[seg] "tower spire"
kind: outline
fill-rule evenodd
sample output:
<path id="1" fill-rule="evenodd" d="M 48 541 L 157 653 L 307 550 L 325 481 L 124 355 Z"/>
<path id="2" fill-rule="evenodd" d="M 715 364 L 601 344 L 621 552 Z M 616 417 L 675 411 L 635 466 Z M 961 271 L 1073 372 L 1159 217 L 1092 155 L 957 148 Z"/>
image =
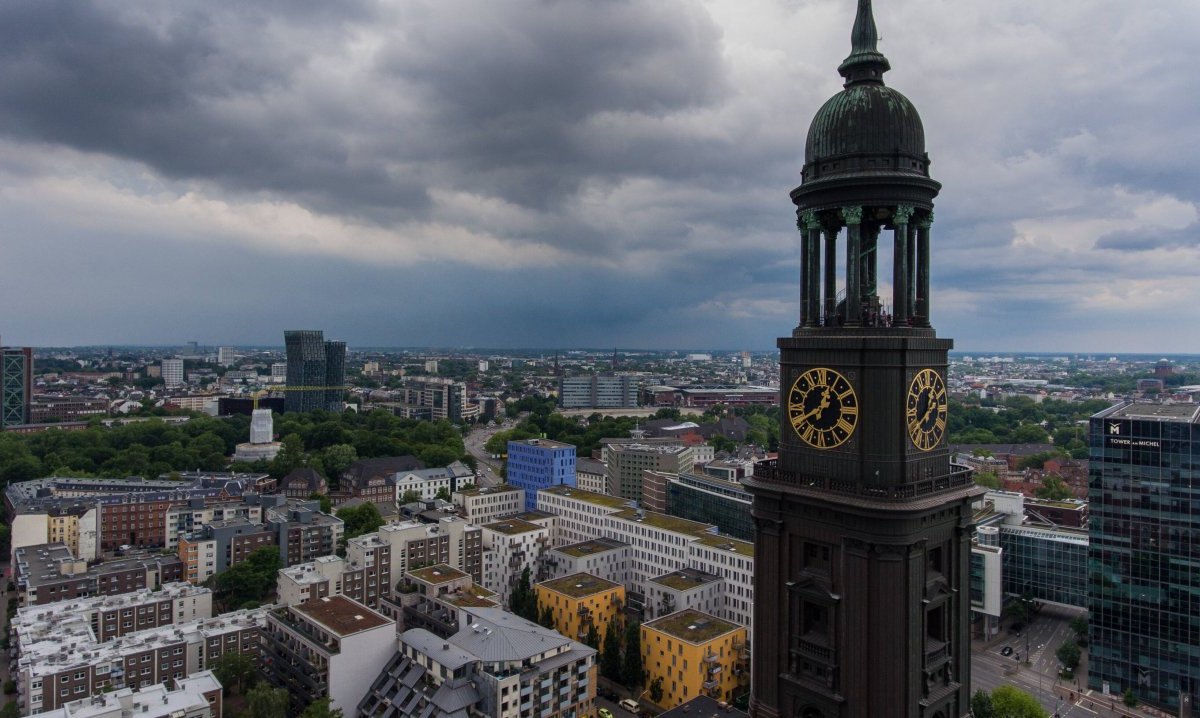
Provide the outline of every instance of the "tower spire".
<path id="1" fill-rule="evenodd" d="M 846 80 L 846 86 L 862 82 L 876 82 L 882 84 L 882 75 L 891 68 L 887 59 L 877 48 L 878 34 L 874 19 L 871 0 L 859 0 L 856 16 L 851 35 L 852 47 L 851 53 L 839 66 L 838 71 Z"/>

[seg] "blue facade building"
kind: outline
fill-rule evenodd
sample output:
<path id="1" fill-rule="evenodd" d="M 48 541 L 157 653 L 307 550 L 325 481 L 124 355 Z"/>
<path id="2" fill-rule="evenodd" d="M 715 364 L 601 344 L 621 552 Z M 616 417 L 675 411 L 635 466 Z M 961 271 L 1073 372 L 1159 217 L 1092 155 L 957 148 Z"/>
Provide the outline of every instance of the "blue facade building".
<path id="1" fill-rule="evenodd" d="M 1200 543 L 1200 404 L 1125 403 L 1096 414 L 1090 421 L 1089 497 L 1091 513 L 1088 561 L 1090 613 L 1089 687 L 1118 694 L 1131 690 L 1141 700 L 1176 713 L 1200 699 Z"/>
<path id="2" fill-rule="evenodd" d="M 576 486 L 576 450 L 574 445 L 543 439 L 508 441 L 507 472 L 506 477 L 509 484 L 525 490 L 525 510 L 537 509 L 537 490 L 558 485 Z"/>

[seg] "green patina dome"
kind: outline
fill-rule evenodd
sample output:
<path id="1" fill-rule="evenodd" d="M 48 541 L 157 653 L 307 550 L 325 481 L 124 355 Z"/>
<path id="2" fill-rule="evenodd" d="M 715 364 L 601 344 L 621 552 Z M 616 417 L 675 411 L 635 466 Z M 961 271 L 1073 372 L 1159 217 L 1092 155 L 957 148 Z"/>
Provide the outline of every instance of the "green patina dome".
<path id="1" fill-rule="evenodd" d="M 903 94 L 884 85 L 883 74 L 891 68 L 886 57 L 877 50 L 877 35 L 870 0 L 860 0 L 852 34 L 852 52 L 837 69 L 845 79 L 844 89 L 825 103 L 816 114 L 809 128 L 805 149 L 804 182 L 860 175 L 902 174 L 928 177 L 928 158 L 926 154 L 923 125 L 915 107 Z"/>
<path id="2" fill-rule="evenodd" d="M 818 163 L 844 155 L 865 154 L 893 156 L 898 154 L 910 159 L 924 158 L 925 144 L 923 126 L 917 110 L 909 100 L 899 92 L 882 84 L 852 84 L 827 101 L 816 114 L 810 126 L 805 149 L 806 165 Z M 893 165 L 893 169 L 904 170 L 912 167 L 897 167 Z"/>

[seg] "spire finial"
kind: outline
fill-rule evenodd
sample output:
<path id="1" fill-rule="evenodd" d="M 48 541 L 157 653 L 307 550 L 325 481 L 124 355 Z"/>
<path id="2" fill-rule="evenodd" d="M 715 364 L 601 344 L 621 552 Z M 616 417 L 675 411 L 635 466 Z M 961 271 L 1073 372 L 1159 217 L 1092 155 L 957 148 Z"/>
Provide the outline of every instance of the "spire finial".
<path id="1" fill-rule="evenodd" d="M 891 68 L 887 58 L 877 50 L 878 34 L 874 19 L 871 0 L 859 0 L 857 12 L 851 36 L 852 44 L 852 52 L 838 68 L 839 73 L 845 78 L 847 86 L 861 82 L 875 82 L 882 83 L 882 75 Z"/>

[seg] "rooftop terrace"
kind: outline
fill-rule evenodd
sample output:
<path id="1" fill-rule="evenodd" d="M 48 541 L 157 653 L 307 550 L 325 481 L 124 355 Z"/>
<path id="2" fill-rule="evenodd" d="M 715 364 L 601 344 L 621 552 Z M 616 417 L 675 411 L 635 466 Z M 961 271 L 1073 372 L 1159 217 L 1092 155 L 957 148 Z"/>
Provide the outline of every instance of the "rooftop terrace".
<path id="1" fill-rule="evenodd" d="M 578 573 L 569 576 L 542 582 L 538 585 L 547 589 L 575 598 L 581 598 L 609 591 L 621 585 L 587 573 Z"/>
<path id="2" fill-rule="evenodd" d="M 740 629 L 738 625 L 705 613 L 690 609 L 686 609 L 643 624 L 646 628 L 656 630 L 670 636 L 695 644 L 703 644 L 725 634 Z"/>

